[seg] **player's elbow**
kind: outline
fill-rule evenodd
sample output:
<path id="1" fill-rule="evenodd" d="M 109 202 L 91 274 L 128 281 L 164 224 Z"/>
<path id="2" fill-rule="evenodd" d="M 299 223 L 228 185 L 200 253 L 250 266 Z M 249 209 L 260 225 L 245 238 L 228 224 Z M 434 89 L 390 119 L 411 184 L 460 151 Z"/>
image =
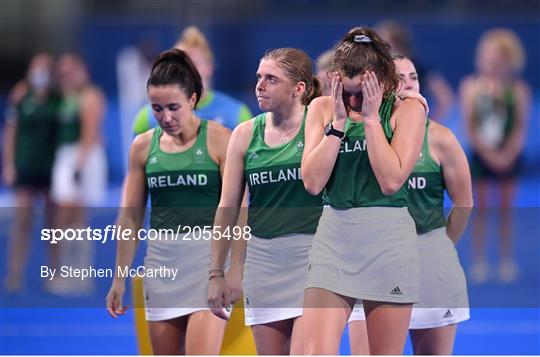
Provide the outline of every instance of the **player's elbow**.
<path id="1" fill-rule="evenodd" d="M 324 188 L 324 184 L 315 179 L 303 178 L 304 188 L 305 186 L 306 191 L 313 195 L 318 195 L 322 190 Z"/>
<path id="2" fill-rule="evenodd" d="M 306 191 L 313 195 L 318 195 L 323 189 L 326 183 L 322 181 L 320 176 L 312 169 L 310 169 L 310 165 L 303 160 L 301 167 L 301 174 L 303 183 Z"/>
<path id="3" fill-rule="evenodd" d="M 399 191 L 403 184 L 404 183 L 400 180 L 392 179 L 386 179 L 381 182 L 380 183 L 381 192 L 385 195 L 387 196 L 392 195 Z"/>

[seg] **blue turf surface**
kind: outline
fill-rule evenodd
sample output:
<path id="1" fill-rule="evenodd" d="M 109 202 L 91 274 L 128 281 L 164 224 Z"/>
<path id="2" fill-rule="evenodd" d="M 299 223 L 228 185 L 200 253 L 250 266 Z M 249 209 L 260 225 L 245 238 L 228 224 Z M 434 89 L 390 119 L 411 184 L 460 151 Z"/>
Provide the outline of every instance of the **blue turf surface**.
<path id="1" fill-rule="evenodd" d="M 45 242 L 39 242 L 37 227 L 33 235 L 29 268 L 27 272 L 27 288 L 31 293 L 20 296 L 8 296 L 4 291 L 0 292 L 0 354 L 137 354 L 133 317 L 131 313 L 115 321 L 108 317 L 104 308 L 104 298 L 109 286 L 108 279 L 98 279 L 96 292 L 90 298 L 70 299 L 55 297 L 44 292 L 39 275 L 39 266 L 45 263 Z M 540 215 L 540 180 L 537 167 L 532 167 L 532 175 L 519 180 L 515 206 L 520 208 L 513 209 L 515 245 L 515 252 L 521 272 L 520 278 L 513 284 L 501 284 L 493 281 L 480 285 L 469 285 L 469 291 L 472 306 L 471 320 L 464 323 L 458 328 L 455 349 L 455 354 L 540 354 L 540 242 L 537 228 Z M 4 208 L 0 213 L 0 276 L 5 276 L 5 258 L 8 229 L 6 221 L 13 212 Z M 95 265 L 99 267 L 110 267 L 114 261 L 114 244 L 96 246 Z M 465 271 L 470 266 L 470 231 L 467 231 L 458 248 Z M 528 152 L 538 159 L 538 120 L 530 123 Z M 496 260 L 497 252 L 494 244 L 497 219 L 495 215 L 487 220 L 491 230 L 488 257 L 493 264 Z M 114 223 L 114 214 L 110 212 L 93 212 L 92 226 L 102 226 Z M 119 186 L 110 190 L 109 206 L 114 208 L 119 197 Z M 9 206 L 10 197 L 4 190 L 0 195 L 2 206 Z M 349 353 L 346 332 L 341 350 L 343 354 Z M 538 103 L 531 117 L 538 119 Z M 140 248 L 137 260 L 141 261 L 142 252 Z M 412 353 L 408 342 L 405 352 Z M 453 128 L 459 133 L 459 127 Z"/>

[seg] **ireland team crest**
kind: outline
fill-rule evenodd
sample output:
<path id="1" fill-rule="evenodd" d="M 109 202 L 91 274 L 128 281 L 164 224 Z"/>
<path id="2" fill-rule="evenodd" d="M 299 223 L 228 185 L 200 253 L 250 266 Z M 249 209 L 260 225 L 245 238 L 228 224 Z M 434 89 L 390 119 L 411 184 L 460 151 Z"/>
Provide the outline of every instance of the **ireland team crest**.
<path id="1" fill-rule="evenodd" d="M 304 143 L 303 141 L 299 141 L 296 143 L 297 155 L 302 155 L 304 147 Z"/>
<path id="2" fill-rule="evenodd" d="M 194 149 L 194 159 L 195 163 L 204 163 L 205 157 L 205 153 L 203 149 L 199 147 L 198 147 Z"/>
<path id="3" fill-rule="evenodd" d="M 417 160 L 416 164 L 418 165 L 419 164 L 423 164 L 425 161 L 425 159 L 422 151 L 421 151 L 418 158 L 417 159 Z"/>

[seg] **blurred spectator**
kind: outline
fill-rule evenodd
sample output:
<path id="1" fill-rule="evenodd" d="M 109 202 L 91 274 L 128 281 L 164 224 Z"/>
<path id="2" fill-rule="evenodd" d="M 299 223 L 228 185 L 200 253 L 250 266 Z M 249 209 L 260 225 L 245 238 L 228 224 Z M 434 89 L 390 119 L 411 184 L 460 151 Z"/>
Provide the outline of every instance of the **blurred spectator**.
<path id="1" fill-rule="evenodd" d="M 47 216 L 46 225 L 51 227 L 52 219 L 52 202 L 49 195 L 52 167 L 56 145 L 57 118 L 60 99 L 53 89 L 53 68 L 54 64 L 52 56 L 46 53 L 39 53 L 30 61 L 26 78 L 18 83 L 10 93 L 3 142 L 3 180 L 6 185 L 15 188 L 15 211 L 7 258 L 7 275 L 4 281 L 4 287 L 8 292 L 15 293 L 23 290 L 24 275 L 30 243 L 29 238 L 32 229 L 36 199 L 44 198 Z M 58 249 L 51 244 L 49 265 L 53 268 L 58 265 Z"/>
<path id="2" fill-rule="evenodd" d="M 58 205 L 56 224 L 58 228 L 85 228 L 86 216 L 85 207 L 99 205 L 103 201 L 106 189 L 107 177 L 107 166 L 105 153 L 101 138 L 101 126 L 105 113 L 105 98 L 101 90 L 90 82 L 88 70 L 82 59 L 74 54 L 65 54 L 58 59 L 57 70 L 58 81 L 62 96 L 58 136 L 59 146 L 56 153 L 53 169 L 52 190 L 52 197 Z M 86 240 L 61 242 L 61 264 L 75 267 L 89 267 L 93 256 L 93 242 Z M 68 281 L 59 279 L 50 286 L 52 292 L 70 294 L 85 294 L 93 288 L 89 279 Z"/>
<path id="3" fill-rule="evenodd" d="M 506 29 L 493 29 L 483 34 L 476 51 L 476 68 L 477 72 L 465 78 L 461 84 L 460 93 L 463 116 L 473 152 L 471 166 L 478 206 L 473 228 L 473 264 L 471 272 L 471 281 L 482 282 L 489 278 L 489 268 L 485 253 L 488 197 L 488 183 L 492 184 L 496 190 L 500 200 L 497 220 L 500 225 L 500 262 L 498 271 L 500 280 L 507 282 L 515 280 L 518 275 L 518 268 L 513 258 L 511 208 L 515 190 L 515 180 L 519 172 L 524 141 L 525 130 L 531 105 L 528 85 L 519 77 L 525 63 L 525 55 L 521 42 L 515 33 Z"/>
<path id="4" fill-rule="evenodd" d="M 118 88 L 118 103 L 122 137 L 122 146 L 127 154 L 131 144 L 132 138 L 131 129 L 134 117 L 142 106 L 147 102 L 146 81 L 148 79 L 152 62 L 159 52 L 156 37 L 158 35 L 146 34 L 138 43 L 136 46 L 129 46 L 122 49 L 118 54 L 116 60 L 116 68 Z M 127 165 L 127 159 L 123 162 Z"/>
<path id="5" fill-rule="evenodd" d="M 200 30 L 194 26 L 190 26 L 184 30 L 179 41 L 175 45 L 174 47 L 185 51 L 194 63 L 202 77 L 204 89 L 203 95 L 197 107 L 197 115 L 202 119 L 213 120 L 231 129 L 241 122 L 251 119 L 252 115 L 247 106 L 243 103 L 231 97 L 224 93 L 212 89 L 212 78 L 214 70 L 214 56 L 206 38 Z M 135 135 L 142 133 L 156 126 L 157 122 L 152 113 L 150 105 L 146 105 L 138 113 L 133 127 L 133 131 Z"/>
<path id="6" fill-rule="evenodd" d="M 422 82 L 420 83 L 421 87 L 427 89 L 423 92 L 431 98 L 430 102 L 435 104 L 430 106 L 430 118 L 439 122 L 445 119 L 451 109 L 454 99 L 454 95 L 450 86 L 442 74 L 424 65 L 415 57 L 411 40 L 410 30 L 397 22 L 387 20 L 376 25 L 375 29 L 380 36 L 391 45 L 393 52 L 399 53 L 411 59 L 416 66 L 419 77 Z"/>
<path id="7" fill-rule="evenodd" d="M 330 96 L 332 87 L 331 82 L 331 76 L 328 74 L 332 67 L 334 53 L 333 48 L 324 52 L 316 58 L 316 75 L 322 85 L 322 96 Z"/>

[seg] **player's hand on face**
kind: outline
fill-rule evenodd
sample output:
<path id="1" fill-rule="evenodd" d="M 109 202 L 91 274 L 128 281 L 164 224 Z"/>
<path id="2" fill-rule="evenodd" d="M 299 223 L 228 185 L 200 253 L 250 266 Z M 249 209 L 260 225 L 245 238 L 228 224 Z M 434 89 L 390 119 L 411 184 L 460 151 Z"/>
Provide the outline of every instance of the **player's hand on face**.
<path id="1" fill-rule="evenodd" d="M 362 116 L 367 120 L 379 120 L 378 112 L 382 102 L 383 91 L 381 86 L 374 72 L 372 71 L 366 71 L 362 76 L 361 81 L 361 85 L 363 98 L 362 107 Z"/>
<path id="2" fill-rule="evenodd" d="M 124 306 L 122 302 L 125 291 L 125 282 L 114 281 L 107 295 L 106 300 L 106 307 L 108 312 L 111 317 L 116 318 L 127 313 L 129 306 L 127 305 Z"/>
<path id="3" fill-rule="evenodd" d="M 332 79 L 332 95 L 331 95 L 333 103 L 333 120 L 337 122 L 346 120 L 347 116 L 345 105 L 343 101 L 343 86 L 339 72 L 335 72 Z"/>

